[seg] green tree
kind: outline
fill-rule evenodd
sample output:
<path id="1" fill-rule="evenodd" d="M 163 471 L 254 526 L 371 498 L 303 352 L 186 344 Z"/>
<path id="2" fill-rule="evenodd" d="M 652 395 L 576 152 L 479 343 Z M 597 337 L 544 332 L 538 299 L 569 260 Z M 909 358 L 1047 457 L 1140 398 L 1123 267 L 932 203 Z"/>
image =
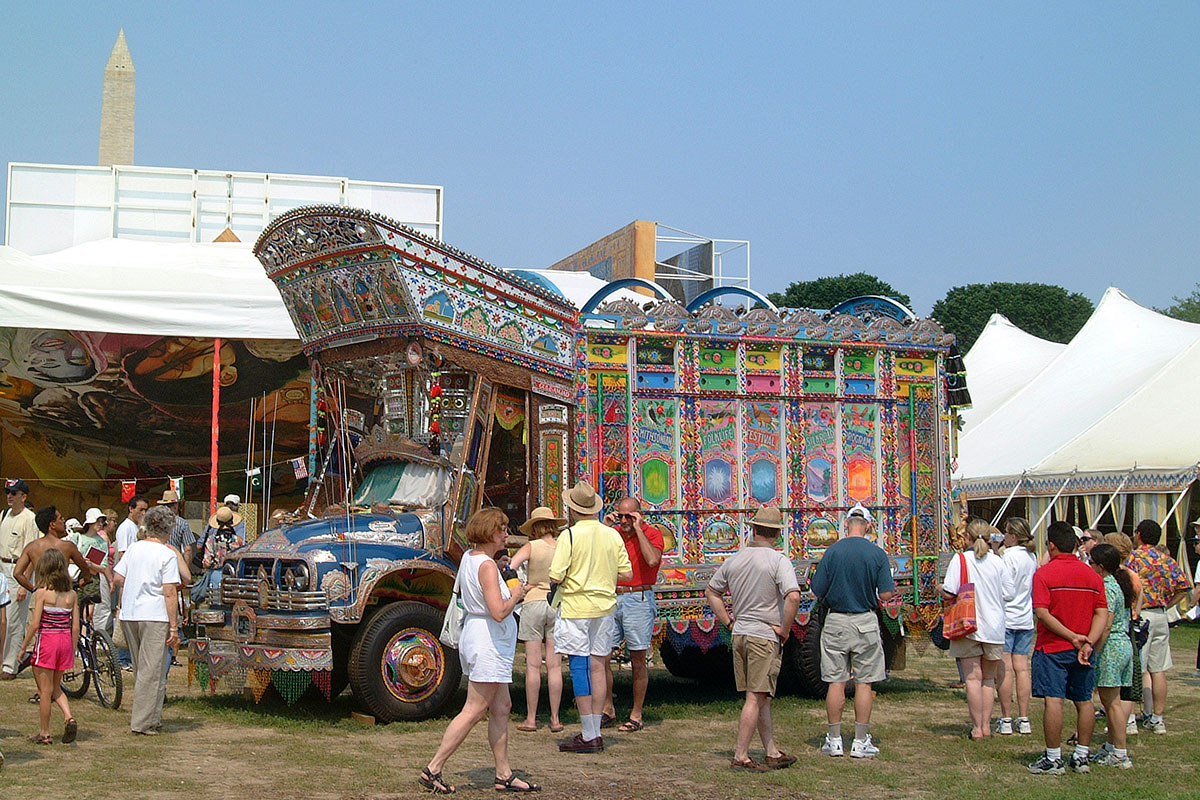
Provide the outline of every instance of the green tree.
<path id="1" fill-rule="evenodd" d="M 1017 283 L 996 282 L 955 287 L 933 306 L 932 315 L 947 331 L 956 335 L 960 351 L 965 353 L 975 342 L 993 313 L 1001 313 L 1025 332 L 1055 342 L 1068 342 L 1082 327 L 1094 310 L 1093 304 L 1084 295 L 1056 286 L 1038 283 Z"/>
<path id="2" fill-rule="evenodd" d="M 829 309 L 846 300 L 863 295 L 879 295 L 889 297 L 907 306 L 911 306 L 910 296 L 899 292 L 886 282 L 875 276 L 862 272 L 854 274 L 822 277 L 814 280 L 793 282 L 782 292 L 771 293 L 768 298 L 777 306 L 793 308 Z"/>
<path id="3" fill-rule="evenodd" d="M 1165 309 L 1156 309 L 1161 313 L 1180 320 L 1196 323 L 1200 323 L 1200 283 L 1196 287 L 1188 297 L 1181 298 L 1177 296 L 1173 297 L 1175 304 Z"/>

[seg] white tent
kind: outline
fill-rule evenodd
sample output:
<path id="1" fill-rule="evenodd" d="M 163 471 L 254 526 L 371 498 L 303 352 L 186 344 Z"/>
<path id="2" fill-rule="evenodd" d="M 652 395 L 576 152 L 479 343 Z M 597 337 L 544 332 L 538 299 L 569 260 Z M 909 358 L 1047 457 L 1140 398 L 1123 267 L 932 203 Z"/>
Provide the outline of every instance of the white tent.
<path id="1" fill-rule="evenodd" d="M 299 339 L 278 291 L 252 253 L 251 244 L 221 243 L 202 244 L 149 242 L 126 239 L 109 239 L 90 242 L 50 254 L 30 256 L 8 246 L 0 246 L 0 323 L 6 327 L 54 329 L 165 336 L 217 337 L 239 339 Z M 558 292 L 579 309 L 607 283 L 587 273 L 544 270 L 514 270 L 519 275 Z M 648 298 L 626 289 L 611 295 L 644 303 Z"/>
<path id="2" fill-rule="evenodd" d="M 1000 354 L 973 359 L 968 372 L 973 397 L 991 412 L 974 420 L 960 438 L 955 483 L 968 499 L 1031 497 L 1031 515 L 1041 515 L 1055 498 L 1062 517 L 1068 498 L 1082 496 L 1090 525 L 1094 524 L 1110 495 L 1118 512 L 1132 499 L 1136 516 L 1164 520 L 1177 492 L 1185 490 L 1196 477 L 1200 451 L 1200 426 L 1193 425 L 1194 399 L 1200 389 L 1200 325 L 1175 320 L 1141 306 L 1115 288 L 1110 288 L 1087 323 L 1067 346 L 1008 398 L 989 397 L 989 381 L 983 379 L 993 362 L 1001 372 L 1010 366 Z M 1185 502 L 1177 513 L 1186 514 Z"/>
<path id="3" fill-rule="evenodd" d="M 1017 392 L 1032 381 L 1067 345 L 1039 338 L 1024 332 L 1003 315 L 994 313 L 964 359 L 973 405 L 959 411 L 966 431 L 979 424 Z"/>

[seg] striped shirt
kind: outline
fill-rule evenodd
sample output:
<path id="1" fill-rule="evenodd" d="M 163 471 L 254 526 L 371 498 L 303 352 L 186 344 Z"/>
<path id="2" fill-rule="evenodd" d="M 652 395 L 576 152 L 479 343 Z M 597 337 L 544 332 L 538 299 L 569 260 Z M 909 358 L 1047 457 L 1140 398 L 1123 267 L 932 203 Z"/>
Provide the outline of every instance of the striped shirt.
<path id="1" fill-rule="evenodd" d="M 1094 570 L 1070 553 L 1059 553 L 1034 573 L 1032 588 L 1032 604 L 1034 609 L 1044 608 L 1069 630 L 1085 635 L 1089 634 L 1095 609 L 1108 609 L 1103 582 Z M 1073 643 L 1052 632 L 1038 619 L 1035 649 L 1047 653 L 1065 652 L 1074 649 Z"/>

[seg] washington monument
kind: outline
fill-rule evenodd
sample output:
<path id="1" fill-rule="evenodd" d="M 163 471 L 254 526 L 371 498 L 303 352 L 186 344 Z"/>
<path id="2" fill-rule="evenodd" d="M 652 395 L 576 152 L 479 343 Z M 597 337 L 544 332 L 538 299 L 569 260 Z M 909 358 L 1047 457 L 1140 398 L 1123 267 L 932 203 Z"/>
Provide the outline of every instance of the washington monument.
<path id="1" fill-rule="evenodd" d="M 98 165 L 103 166 L 134 164 L 135 78 L 135 70 L 122 28 L 119 33 L 105 68 L 103 87 Z"/>

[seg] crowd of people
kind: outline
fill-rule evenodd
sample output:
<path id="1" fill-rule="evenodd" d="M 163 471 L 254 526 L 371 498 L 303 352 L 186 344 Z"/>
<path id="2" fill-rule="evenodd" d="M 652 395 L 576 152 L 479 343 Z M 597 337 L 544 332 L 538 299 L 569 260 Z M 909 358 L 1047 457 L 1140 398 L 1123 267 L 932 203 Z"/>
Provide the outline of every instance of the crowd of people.
<path id="1" fill-rule="evenodd" d="M 1042 698 L 1044 751 L 1030 773 L 1089 772 L 1091 765 L 1132 768 L 1126 738 L 1141 731 L 1166 734 L 1167 672 L 1172 668 L 1167 610 L 1195 591 L 1181 568 L 1161 547 L 1163 529 L 1151 519 L 1138 523 L 1132 539 L 1053 522 L 1047 531 L 1040 561 L 1028 521 L 1013 516 L 998 531 L 982 519 L 965 519 L 959 533 L 964 549 L 950 560 L 941 587 L 947 607 L 970 596 L 971 624 L 947 643 L 963 678 L 972 740 L 1031 734 L 1030 699 Z M 498 792 L 536 792 L 541 786 L 516 774 L 508 760 L 510 693 L 518 640 L 525 645 L 526 714 L 517 731 L 537 731 L 543 664 L 547 672 L 550 731 L 561 732 L 564 655 L 581 730 L 558 745 L 563 753 L 603 752 L 603 728 L 641 732 L 656 612 L 654 589 L 664 547 L 664 534 L 646 521 L 638 499 L 626 496 L 605 516 L 601 497 L 584 481 L 564 496 L 568 518 L 539 507 L 519 529 L 529 539 L 508 559 L 509 519 L 500 509 L 484 508 L 469 519 L 456 588 L 464 613 L 457 651 L 468 682 L 467 698 L 418 780 L 435 793 L 455 792 L 442 770 L 473 728 L 486 719 Z M 110 509 L 88 508 L 78 523 L 50 505 L 34 512 L 24 480 L 6 481 L 7 508 L 0 517 L 0 681 L 31 665 L 37 685 L 38 729 L 30 741 L 49 745 L 52 710 L 57 705 L 65 719 L 61 742 L 74 741 L 79 727 L 59 682 L 73 666 L 83 619 L 127 648 L 135 681 L 130 726 L 133 735 L 157 735 L 162 725 L 162 705 L 187 595 L 196 603 L 218 585 L 224 556 L 246 542 L 237 496 L 229 495 L 198 538 L 178 512 L 179 497 L 169 490 L 152 506 L 142 495 L 131 498 L 123 521 Z M 798 761 L 775 740 L 771 706 L 801 595 L 793 562 L 775 548 L 785 522 L 779 508 L 761 508 L 749 521 L 751 535 L 739 551 L 719 564 L 704 593 L 715 618 L 730 629 L 735 686 L 744 696 L 730 767 L 751 773 L 786 768 Z M 818 602 L 821 679 L 827 683 L 827 731 L 819 752 L 834 758 L 847 754 L 841 723 L 850 681 L 856 684 L 850 758 L 875 758 L 881 754 L 870 733 L 874 684 L 887 678 L 878 611 L 896 592 L 890 559 L 870 538 L 875 520 L 858 504 L 847 512 L 844 536 L 825 551 L 809 579 Z M 624 648 L 632 669 L 632 707 L 627 719 L 617 721 L 612 692 L 612 658 Z M 1071 755 L 1064 758 L 1062 732 L 1066 701 L 1075 705 L 1077 720 Z M 1092 748 L 1096 716 L 1106 718 L 1106 741 Z M 763 749 L 761 762 L 749 750 L 756 733 Z M 524 582 L 509 570 L 524 569 Z"/>
<path id="2" fill-rule="evenodd" d="M 5 482 L 6 507 L 0 516 L 0 681 L 11 681 L 25 668 L 32 668 L 38 692 L 29 700 L 39 706 L 39 727 L 30 740 L 38 744 L 52 744 L 50 725 L 53 706 L 60 708 L 64 719 L 61 741 L 68 744 L 77 738 L 79 725 L 61 688 L 63 674 L 76 668 L 76 654 L 83 624 L 112 637 L 135 680 L 130 728 L 133 734 L 156 735 L 161 727 L 161 712 L 168 673 L 180 640 L 184 590 L 190 585 L 193 599 L 219 584 L 221 564 L 227 552 L 246 542 L 238 495 L 228 495 L 199 538 L 178 512 L 179 495 L 167 490 L 153 508 L 144 496 L 132 496 L 123 522 L 112 509 L 87 508 L 80 519 L 66 519 L 55 505 L 33 510 L 28 482 L 17 478 Z M 139 674 L 156 679 L 138 681 Z"/>
<path id="3" fill-rule="evenodd" d="M 1192 593 L 1193 602 L 1200 597 L 1177 562 L 1162 550 L 1162 527 L 1152 519 L 1138 522 L 1132 539 L 1119 532 L 1082 531 L 1063 521 L 1048 525 L 1043 562 L 1039 563 L 1028 521 L 1010 517 L 1000 533 L 983 519 L 965 520 L 961 532 L 966 548 L 950 561 L 942 587 L 947 604 L 956 603 L 968 589 L 973 601 L 973 630 L 949 641 L 949 653 L 957 659 L 965 686 L 972 739 L 986 739 L 993 735 L 1032 734 L 1029 713 L 1031 696 L 1043 699 L 1044 754 L 1028 768 L 1033 774 L 1061 774 L 1068 770 L 1088 773 L 1092 765 L 1132 768 L 1126 738 L 1143 730 L 1165 735 L 1166 673 L 1172 667 L 1167 610 Z M 1072 753 L 1064 759 L 1062 733 L 1065 701 L 1075 705 L 1077 721 Z M 1106 742 L 1093 750 L 1092 742 L 1097 715 L 1106 719 Z M 992 710 L 998 693 L 1002 714 L 993 729 Z M 1014 688 L 1018 717 L 1012 718 Z M 1093 704 L 1093 694 L 1099 695 L 1100 711 Z"/>

